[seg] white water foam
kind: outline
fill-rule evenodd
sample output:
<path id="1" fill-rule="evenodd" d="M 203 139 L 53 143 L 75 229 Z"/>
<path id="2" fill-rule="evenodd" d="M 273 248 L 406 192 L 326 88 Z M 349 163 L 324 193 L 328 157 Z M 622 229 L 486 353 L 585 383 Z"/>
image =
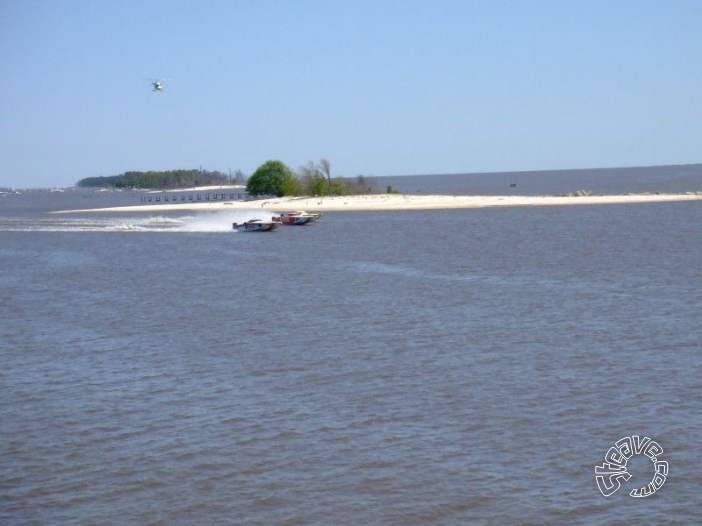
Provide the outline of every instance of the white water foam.
<path id="1" fill-rule="evenodd" d="M 180 218 L 181 223 L 168 231 L 191 232 L 233 232 L 232 223 L 241 223 L 253 219 L 261 219 L 267 221 L 271 219 L 274 215 L 272 212 L 258 210 L 250 211 L 241 210 L 243 211 L 213 213 L 202 215 L 189 216 Z"/>
<path id="2" fill-rule="evenodd" d="M 232 223 L 240 223 L 253 219 L 270 220 L 275 214 L 269 211 L 255 210 L 239 210 L 235 211 L 217 212 L 171 217 L 162 215 L 145 217 L 121 216 L 110 218 L 92 218 L 67 217 L 37 220 L 20 218 L 9 218 L 0 222 L 0 230 L 13 231 L 40 232 L 44 231 L 65 232 L 85 231 L 92 232 L 201 232 L 205 233 L 230 232 L 235 232 L 232 228 Z"/>

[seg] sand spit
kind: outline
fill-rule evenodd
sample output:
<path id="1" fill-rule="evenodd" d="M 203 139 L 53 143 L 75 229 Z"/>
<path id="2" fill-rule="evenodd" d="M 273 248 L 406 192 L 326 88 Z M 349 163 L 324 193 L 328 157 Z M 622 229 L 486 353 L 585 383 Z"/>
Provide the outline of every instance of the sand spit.
<path id="1" fill-rule="evenodd" d="M 682 194 L 637 194 L 615 195 L 563 196 L 497 196 L 380 194 L 347 196 L 319 197 L 289 197 L 244 201 L 194 202 L 170 203 L 59 211 L 54 213 L 103 212 L 138 212 L 188 210 L 215 211 L 232 210 L 255 210 L 260 209 L 276 212 L 299 210 L 323 212 L 330 211 L 426 210 L 497 207 L 541 206 L 593 205 L 690 201 L 702 201 L 702 192 L 690 192 Z"/>

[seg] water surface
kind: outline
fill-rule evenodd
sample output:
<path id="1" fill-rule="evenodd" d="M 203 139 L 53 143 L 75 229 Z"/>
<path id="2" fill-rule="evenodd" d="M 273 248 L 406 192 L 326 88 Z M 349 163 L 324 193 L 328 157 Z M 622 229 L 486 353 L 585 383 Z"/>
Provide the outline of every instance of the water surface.
<path id="1" fill-rule="evenodd" d="M 546 524 L 695 523 L 701 505 L 702 394 L 699 315 L 702 304 L 702 206 L 698 202 L 621 205 L 432 211 L 330 213 L 310 227 L 282 227 L 268 235 L 230 231 L 235 212 L 216 214 L 173 213 L 49 215 L 44 212 L 95 197 L 42 195 L 34 200 L 24 194 L 23 206 L 0 208 L 0 459 L 0 519 L 7 524 Z M 627 494 L 653 478 L 652 462 L 632 461 L 632 479 L 608 499 L 596 487 L 594 470 L 617 440 L 634 434 L 651 437 L 662 446 L 671 471 L 662 489 L 651 497 L 636 500 Z"/>

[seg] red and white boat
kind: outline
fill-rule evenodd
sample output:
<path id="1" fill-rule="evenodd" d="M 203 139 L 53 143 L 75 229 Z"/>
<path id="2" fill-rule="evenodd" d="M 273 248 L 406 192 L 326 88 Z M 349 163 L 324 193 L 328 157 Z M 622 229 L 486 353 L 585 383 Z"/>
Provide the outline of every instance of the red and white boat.
<path id="1" fill-rule="evenodd" d="M 261 219 L 252 219 L 242 223 L 233 223 L 233 229 L 238 231 L 239 230 L 250 232 L 262 232 L 271 231 L 277 228 L 279 224 L 277 221 L 273 220 L 269 221 L 265 221 Z"/>
<path id="2" fill-rule="evenodd" d="M 310 213 L 303 211 L 293 211 L 291 212 L 283 212 L 277 219 L 282 225 L 303 225 L 310 224 L 318 220 L 322 217 L 322 213 Z"/>

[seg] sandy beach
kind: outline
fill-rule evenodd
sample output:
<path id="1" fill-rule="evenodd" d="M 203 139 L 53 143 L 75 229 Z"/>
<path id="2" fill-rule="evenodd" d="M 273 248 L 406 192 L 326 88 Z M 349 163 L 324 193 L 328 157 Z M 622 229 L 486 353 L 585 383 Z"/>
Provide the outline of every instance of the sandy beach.
<path id="1" fill-rule="evenodd" d="M 212 211 L 235 210 L 266 210 L 274 212 L 301 210 L 313 212 L 344 211 L 418 210 L 479 208 L 492 207 L 553 206 L 621 204 L 690 201 L 702 201 L 702 192 L 689 192 L 682 194 L 641 194 L 574 196 L 502 196 L 434 195 L 381 194 L 323 197 L 289 197 L 244 201 L 219 201 L 146 204 L 116 207 L 60 211 L 55 213 L 100 212 L 135 212 L 189 210 Z"/>

